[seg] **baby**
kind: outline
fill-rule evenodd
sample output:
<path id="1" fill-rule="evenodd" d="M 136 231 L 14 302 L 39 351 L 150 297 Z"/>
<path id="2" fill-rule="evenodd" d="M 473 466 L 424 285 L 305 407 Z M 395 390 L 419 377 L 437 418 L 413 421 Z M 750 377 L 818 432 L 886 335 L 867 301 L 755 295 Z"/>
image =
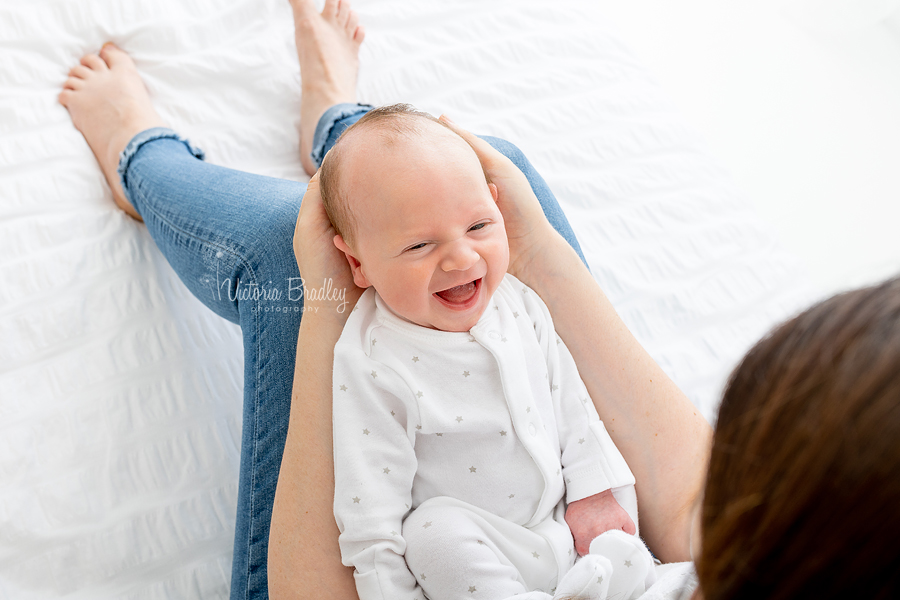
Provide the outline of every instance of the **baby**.
<path id="1" fill-rule="evenodd" d="M 344 565 L 353 566 L 360 599 L 455 598 L 550 598 L 552 593 L 599 595 L 603 570 L 585 558 L 572 570 L 577 554 L 587 554 L 592 540 L 608 529 L 638 533 L 633 475 L 599 419 L 570 354 L 555 333 L 548 310 L 536 294 L 508 273 L 509 244 L 497 203 L 497 188 L 486 178 L 476 154 L 460 136 L 430 116 L 400 105 L 372 110 L 346 132 L 324 159 L 320 172 L 321 197 L 336 230 L 335 245 L 347 256 L 357 286 L 367 289 L 352 312 L 334 352 L 334 408 L 335 510 Z"/>

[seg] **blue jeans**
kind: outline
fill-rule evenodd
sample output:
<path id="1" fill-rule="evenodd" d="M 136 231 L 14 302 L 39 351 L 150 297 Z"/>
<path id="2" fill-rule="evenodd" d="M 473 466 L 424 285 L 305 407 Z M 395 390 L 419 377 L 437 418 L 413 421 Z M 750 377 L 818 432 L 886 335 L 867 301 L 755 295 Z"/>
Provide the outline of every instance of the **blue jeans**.
<path id="1" fill-rule="evenodd" d="M 213 312 L 241 326 L 244 351 L 244 400 L 237 516 L 233 560 L 231 598 L 267 598 L 267 550 L 270 519 L 289 418 L 296 344 L 302 311 L 301 282 L 291 243 L 305 184 L 236 171 L 203 162 L 203 153 L 170 129 L 156 128 L 141 132 L 132 139 L 120 157 L 119 172 L 125 194 L 142 217 L 158 247 L 190 291 Z M 483 138 L 506 155 L 526 174 L 551 223 L 581 255 L 581 250 L 562 211 L 543 179 L 515 146 L 497 138 Z M 342 132 L 372 107 L 345 103 L 330 108 L 318 122 L 312 156 L 318 165 Z"/>

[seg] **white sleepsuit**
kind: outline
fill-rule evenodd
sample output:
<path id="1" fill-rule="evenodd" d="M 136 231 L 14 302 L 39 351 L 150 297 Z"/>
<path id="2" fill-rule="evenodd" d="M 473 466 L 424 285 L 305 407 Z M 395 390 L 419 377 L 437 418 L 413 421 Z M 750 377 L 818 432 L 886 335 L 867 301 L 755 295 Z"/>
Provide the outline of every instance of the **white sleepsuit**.
<path id="1" fill-rule="evenodd" d="M 502 598 L 532 590 L 551 592 L 575 560 L 572 536 L 564 520 L 564 504 L 611 489 L 637 525 L 633 475 L 600 421 L 569 353 L 554 331 L 549 313 L 538 295 L 508 274 L 471 332 L 444 332 L 416 326 L 394 315 L 372 289 L 366 291 L 354 309 L 335 348 L 334 395 L 335 516 L 341 533 L 340 544 L 344 565 L 353 566 L 361 600 L 400 600 L 411 598 Z"/>

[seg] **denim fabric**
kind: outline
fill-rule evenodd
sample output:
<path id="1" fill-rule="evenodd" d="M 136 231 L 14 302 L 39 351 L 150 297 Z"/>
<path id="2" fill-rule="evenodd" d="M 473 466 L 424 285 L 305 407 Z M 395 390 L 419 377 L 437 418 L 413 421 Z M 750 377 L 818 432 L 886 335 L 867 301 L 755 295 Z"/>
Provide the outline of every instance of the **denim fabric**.
<path id="1" fill-rule="evenodd" d="M 269 524 L 289 418 L 296 343 L 303 307 L 300 276 L 293 253 L 292 240 L 299 207 L 306 188 L 306 184 L 236 171 L 203 162 L 203 153 L 170 129 L 154 128 L 135 135 L 120 157 L 119 172 L 125 194 L 142 217 L 158 247 L 190 291 L 213 312 L 241 326 L 244 350 L 244 397 L 238 501 L 233 561 L 231 599 L 267 598 L 267 552 Z M 582 254 L 574 235 L 552 192 L 519 150 L 510 143 L 494 138 L 483 138 L 506 155 L 526 174 L 552 225 Z M 371 108 L 364 105 L 338 105 L 328 110 L 317 125 L 312 155 L 318 164 L 343 131 Z"/>
<path id="2" fill-rule="evenodd" d="M 341 134 L 349 127 L 355 123 L 373 107 L 365 104 L 352 104 L 344 103 L 329 107 L 319 120 L 314 134 L 312 151 L 310 156 L 317 167 L 321 166 L 322 161 L 329 148 L 334 146 Z"/>

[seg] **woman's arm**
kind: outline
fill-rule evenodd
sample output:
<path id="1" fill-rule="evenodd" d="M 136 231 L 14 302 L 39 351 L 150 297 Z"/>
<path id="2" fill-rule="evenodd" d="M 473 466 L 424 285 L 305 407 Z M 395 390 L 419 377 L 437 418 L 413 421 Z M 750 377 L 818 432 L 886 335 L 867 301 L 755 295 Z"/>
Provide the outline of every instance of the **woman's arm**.
<path id="1" fill-rule="evenodd" d="M 352 569 L 342 566 L 338 544 L 338 532 L 333 513 L 334 479 L 332 449 L 331 377 L 334 345 L 344 325 L 333 317 L 307 313 L 303 319 L 299 335 L 289 428 L 278 481 L 270 529 L 268 564 L 269 593 L 271 598 L 357 598 Z"/>
<path id="2" fill-rule="evenodd" d="M 651 548 L 664 562 L 688 560 L 691 508 L 703 485 L 712 431 L 705 419 L 634 338 L 576 253 L 548 223 L 524 175 L 509 160 L 480 139 L 448 122 L 475 150 L 499 193 L 498 204 L 506 222 L 510 243 L 510 272 L 535 290 L 548 305 L 557 331 L 568 347 L 598 411 L 612 437 L 634 473 L 639 504 L 640 527 Z"/>
<path id="3" fill-rule="evenodd" d="M 332 375 L 334 348 L 349 313 L 362 291 L 353 284 L 346 260 L 333 245 L 334 232 L 321 205 L 317 180 L 314 176 L 303 199 L 293 242 L 300 270 L 309 286 L 316 287 L 328 278 L 332 279 L 335 289 L 347 289 L 343 310 L 339 301 L 319 300 L 307 301 L 298 339 L 289 427 L 277 487 L 270 530 L 268 562 L 269 593 L 272 598 L 337 598 L 354 600 L 358 597 L 351 569 L 342 565 L 333 510 L 334 481 L 332 435 Z"/>
<path id="4" fill-rule="evenodd" d="M 568 347 L 607 430 L 635 474 L 642 534 L 658 557 L 667 562 L 689 560 L 690 510 L 703 485 L 712 431 L 709 425 L 692 404 L 642 347 L 623 323 L 593 277 L 569 245 L 560 236 L 522 266 L 522 278 L 540 295 L 551 311 L 557 331 Z"/>

